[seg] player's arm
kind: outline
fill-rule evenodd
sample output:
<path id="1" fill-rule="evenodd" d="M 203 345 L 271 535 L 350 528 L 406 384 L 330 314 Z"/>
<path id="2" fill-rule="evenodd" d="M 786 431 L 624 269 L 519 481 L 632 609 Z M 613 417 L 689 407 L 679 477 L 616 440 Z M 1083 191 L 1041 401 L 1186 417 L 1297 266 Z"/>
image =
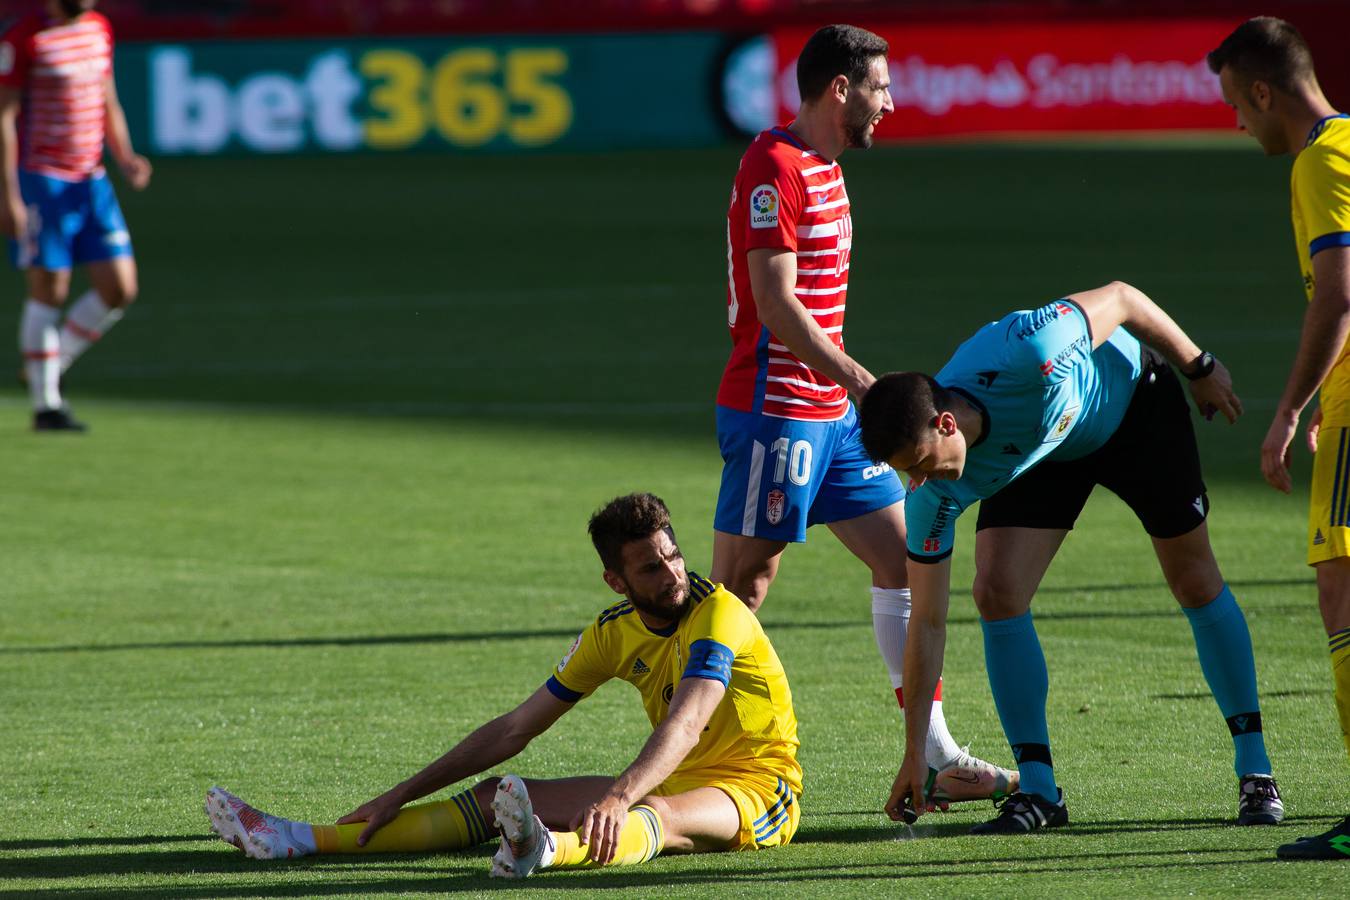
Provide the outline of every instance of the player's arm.
<path id="1" fill-rule="evenodd" d="M 18 144 L 17 123 L 21 102 L 21 94 L 18 88 L 0 85 L 0 232 L 17 239 L 26 232 L 26 213 L 18 183 Z"/>
<path id="2" fill-rule="evenodd" d="M 142 190 L 149 184 L 153 167 L 145 157 L 134 152 L 124 111 L 118 97 L 114 78 L 110 74 L 105 83 L 105 96 L 106 128 L 108 147 L 128 184 L 135 190 Z"/>
<path id="3" fill-rule="evenodd" d="M 870 372 L 839 349 L 795 296 L 797 272 L 795 251 L 784 248 L 757 248 L 747 252 L 748 270 L 759 321 L 802 362 L 839 384 L 859 398 L 875 380 Z"/>
<path id="4" fill-rule="evenodd" d="M 1315 283 L 1314 293 L 1305 313 L 1299 345 L 1290 374 L 1262 447 L 1261 471 L 1269 484 L 1288 494 L 1292 487 L 1288 469 L 1291 443 L 1296 432 L 1301 414 L 1332 370 L 1350 335 L 1350 246 L 1334 246 L 1322 250 L 1311 258 Z M 1316 428 L 1310 430 L 1309 447 L 1316 450 Z"/>
<path id="5" fill-rule="evenodd" d="M 592 846 L 594 858 L 603 864 L 610 861 L 618 845 L 618 838 L 632 805 L 651 792 L 671 774 L 695 746 L 714 711 L 726 693 L 726 684 L 714 678 L 684 677 L 671 699 L 669 714 L 655 729 L 633 763 L 624 770 L 601 799 L 582 810 L 571 825 L 580 830 L 583 842 Z"/>
<path id="6" fill-rule="evenodd" d="M 1067 299 L 1077 304 L 1087 317 L 1094 349 L 1104 343 L 1118 327 L 1124 326 L 1137 338 L 1160 352 L 1167 360 L 1184 373 L 1193 370 L 1201 362 L 1202 350 L 1163 309 L 1144 293 L 1130 285 L 1117 281 L 1097 289 L 1068 295 Z M 1199 410 L 1208 420 L 1217 411 L 1233 424 L 1243 412 L 1240 400 L 1233 391 L 1231 377 L 1226 368 L 1215 359 L 1210 374 L 1191 381 L 1191 392 Z"/>
<path id="7" fill-rule="evenodd" d="M 949 555 L 939 561 L 927 562 L 909 558 L 907 567 L 911 596 L 911 614 L 904 661 L 905 709 L 905 755 L 885 807 L 886 812 L 892 820 L 900 821 L 904 815 L 906 798 L 910 798 L 914 814 L 921 814 L 926 807 L 925 789 L 928 773 L 925 748 L 929 730 L 932 700 L 943 665 L 950 584 L 951 559 Z"/>
<path id="8" fill-rule="evenodd" d="M 356 842 L 362 846 L 382 827 L 397 816 L 403 805 L 426 796 L 444 787 L 488 769 L 518 754 L 532 739 L 546 730 L 574 705 L 554 695 L 546 685 L 541 687 L 515 709 L 483 725 L 466 737 L 445 754 L 416 774 L 338 820 L 338 825 L 364 821 L 369 823 Z"/>

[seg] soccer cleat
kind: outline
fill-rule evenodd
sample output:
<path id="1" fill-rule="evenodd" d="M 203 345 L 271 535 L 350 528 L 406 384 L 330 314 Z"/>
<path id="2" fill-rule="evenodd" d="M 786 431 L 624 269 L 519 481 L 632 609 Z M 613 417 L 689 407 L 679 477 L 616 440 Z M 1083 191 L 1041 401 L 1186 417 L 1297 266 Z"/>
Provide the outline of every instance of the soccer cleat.
<path id="1" fill-rule="evenodd" d="M 1018 773 L 1000 767 L 971 755 L 964 747 L 957 760 L 934 775 L 929 786 L 929 799 L 942 803 L 1001 798 L 1017 791 L 1019 783 Z"/>
<path id="2" fill-rule="evenodd" d="M 64 431 L 83 432 L 87 430 L 87 425 L 73 418 L 67 409 L 44 409 L 34 412 L 33 425 L 33 431 Z"/>
<path id="3" fill-rule="evenodd" d="M 1057 802 L 1052 803 L 1037 796 L 1018 791 L 994 803 L 1001 813 L 993 819 L 970 828 L 970 834 L 1022 834 L 1046 828 L 1060 827 L 1068 824 L 1068 815 L 1061 788 Z"/>
<path id="4" fill-rule="evenodd" d="M 232 844 L 251 858 L 263 860 L 306 856 L 312 851 L 292 837 L 290 821 L 261 812 L 222 788 L 213 786 L 207 792 L 205 809 L 213 831 L 225 841 Z"/>
<path id="5" fill-rule="evenodd" d="M 554 848 L 552 836 L 535 814 L 523 780 L 514 775 L 506 775 L 499 782 L 492 804 L 496 826 L 502 834 L 501 846 L 495 856 L 489 873 L 491 877 L 520 878 L 528 877 L 540 866 L 546 851 L 551 852 Z"/>
<path id="6" fill-rule="evenodd" d="M 1275 780 L 1270 775 L 1244 775 L 1240 780 L 1237 824 L 1242 826 L 1255 825 L 1277 825 L 1283 820 L 1284 809 Z"/>
<path id="7" fill-rule="evenodd" d="M 1301 838 L 1294 842 L 1279 846 L 1276 851 L 1277 858 L 1289 860 L 1350 860 L 1350 815 L 1323 834 Z"/>

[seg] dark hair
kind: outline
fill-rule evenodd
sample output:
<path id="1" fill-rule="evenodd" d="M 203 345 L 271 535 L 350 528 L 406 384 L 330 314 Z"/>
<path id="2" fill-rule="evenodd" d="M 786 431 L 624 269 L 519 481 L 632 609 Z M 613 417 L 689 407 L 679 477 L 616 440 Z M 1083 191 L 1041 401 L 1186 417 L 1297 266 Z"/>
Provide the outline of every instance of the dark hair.
<path id="1" fill-rule="evenodd" d="M 633 541 L 645 539 L 660 531 L 666 531 L 673 541 L 675 537 L 668 508 L 660 498 L 652 494 L 643 492 L 617 497 L 593 514 L 587 526 L 592 542 L 606 569 L 616 573 L 622 573 L 622 547 Z"/>
<path id="2" fill-rule="evenodd" d="M 800 97 L 803 101 L 817 99 L 837 75 L 845 75 L 851 84 L 861 84 L 866 80 L 873 58 L 887 55 L 889 47 L 885 40 L 872 32 L 850 25 L 836 24 L 820 28 L 808 40 L 798 56 L 797 65 L 797 79 Z"/>
<path id="3" fill-rule="evenodd" d="M 1209 69 L 1217 74 L 1226 66 L 1248 83 L 1260 80 L 1287 93 L 1293 93 L 1299 84 L 1315 79 L 1311 52 L 1299 31 L 1289 22 L 1273 17 L 1263 16 L 1250 19 L 1240 25 L 1206 56 Z"/>
<path id="4" fill-rule="evenodd" d="M 887 462 L 898 452 L 917 446 L 939 412 L 950 409 L 951 395 L 930 376 L 917 372 L 895 372 L 883 375 L 871 386 L 862 399 L 860 414 L 861 437 L 865 451 L 874 462 Z"/>

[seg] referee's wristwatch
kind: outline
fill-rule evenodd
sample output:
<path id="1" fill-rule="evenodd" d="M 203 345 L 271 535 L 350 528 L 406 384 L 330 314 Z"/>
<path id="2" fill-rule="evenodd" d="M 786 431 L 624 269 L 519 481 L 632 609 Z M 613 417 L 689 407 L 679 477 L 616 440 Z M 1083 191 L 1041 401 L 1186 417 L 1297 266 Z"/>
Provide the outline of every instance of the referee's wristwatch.
<path id="1" fill-rule="evenodd" d="M 1181 370 L 1183 375 L 1189 380 L 1194 381 L 1207 377 L 1214 371 L 1216 364 L 1216 358 L 1211 352 L 1203 351 L 1190 363 Z"/>

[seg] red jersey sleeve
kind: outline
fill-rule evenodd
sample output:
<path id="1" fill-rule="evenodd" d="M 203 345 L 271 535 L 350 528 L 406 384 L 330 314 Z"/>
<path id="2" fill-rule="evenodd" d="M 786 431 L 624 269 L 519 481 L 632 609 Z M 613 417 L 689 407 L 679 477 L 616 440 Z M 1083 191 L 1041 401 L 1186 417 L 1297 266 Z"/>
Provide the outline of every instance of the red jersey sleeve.
<path id="1" fill-rule="evenodd" d="M 772 248 L 797 249 L 797 222 L 804 204 L 805 194 L 800 173 L 786 165 L 780 156 L 766 150 L 762 152 L 747 154 L 740 180 L 745 196 L 746 209 L 744 243 L 746 250 Z"/>
<path id="2" fill-rule="evenodd" d="M 21 18 L 0 36 L 0 86 L 22 89 L 26 83 L 32 55 L 32 37 L 37 29 L 34 17 Z"/>

